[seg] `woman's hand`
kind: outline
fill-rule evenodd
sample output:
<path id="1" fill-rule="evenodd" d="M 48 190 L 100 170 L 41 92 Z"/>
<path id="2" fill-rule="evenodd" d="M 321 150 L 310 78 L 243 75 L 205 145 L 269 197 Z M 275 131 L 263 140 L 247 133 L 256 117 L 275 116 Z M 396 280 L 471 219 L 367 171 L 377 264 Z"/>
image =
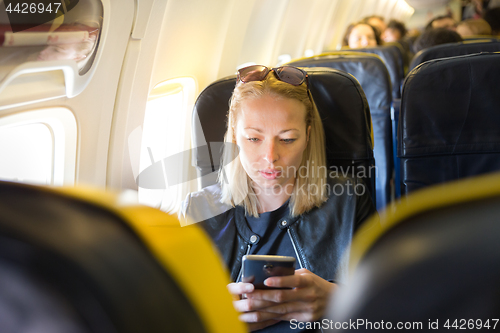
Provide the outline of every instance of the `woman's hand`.
<path id="1" fill-rule="evenodd" d="M 272 288 L 293 288 L 288 289 L 254 290 L 253 284 L 247 283 L 233 283 L 228 286 L 230 293 L 239 298 L 233 302 L 237 311 L 242 312 L 239 319 L 248 323 L 251 330 L 255 330 L 263 328 L 283 320 L 289 321 L 293 319 L 300 321 L 312 321 L 320 319 L 323 315 L 328 302 L 329 296 L 337 286 L 327 281 L 316 275 L 306 269 L 300 269 L 295 271 L 295 275 L 291 276 L 273 277 L 266 279 L 264 284 Z M 240 296 L 246 294 L 247 299 L 240 299 Z"/>
<path id="2" fill-rule="evenodd" d="M 227 287 L 233 298 L 233 306 L 238 312 L 242 313 L 239 317 L 240 320 L 248 324 L 250 331 L 258 330 L 274 324 L 280 321 L 280 314 L 258 311 L 267 307 L 277 305 L 273 302 L 264 300 L 256 300 L 248 298 L 248 295 L 254 291 L 254 285 L 250 283 L 241 283 L 230 283 Z"/>
<path id="3" fill-rule="evenodd" d="M 270 287 L 279 288 L 294 288 L 292 289 L 256 290 L 247 297 L 255 301 L 268 301 L 276 304 L 266 307 L 263 311 L 281 314 L 280 319 L 289 321 L 293 319 L 300 321 L 314 321 L 320 319 L 323 315 L 328 304 L 329 296 L 337 287 L 337 285 L 329 282 L 311 272 L 306 269 L 300 269 L 295 271 L 295 275 L 291 276 L 275 277 L 271 277 L 265 280 L 264 284 Z"/>

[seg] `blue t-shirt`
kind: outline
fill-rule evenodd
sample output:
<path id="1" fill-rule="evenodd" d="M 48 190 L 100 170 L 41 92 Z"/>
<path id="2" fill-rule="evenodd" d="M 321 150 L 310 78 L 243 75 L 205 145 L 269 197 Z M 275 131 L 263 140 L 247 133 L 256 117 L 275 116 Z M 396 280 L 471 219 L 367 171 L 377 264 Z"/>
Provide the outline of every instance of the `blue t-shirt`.
<path id="1" fill-rule="evenodd" d="M 259 242 L 251 247 L 249 254 L 264 255 L 277 255 L 294 257 L 298 260 L 289 236 L 287 234 L 287 230 L 279 228 L 279 224 L 289 215 L 288 200 L 279 208 L 273 211 L 262 213 L 257 218 L 252 216 L 246 216 L 246 220 L 249 227 L 253 233 L 259 235 Z"/>
<path id="2" fill-rule="evenodd" d="M 290 256 L 296 258 L 296 269 L 300 268 L 296 254 L 286 228 L 283 229 L 279 228 L 280 223 L 288 217 L 289 213 L 289 200 L 276 210 L 259 214 L 258 218 L 251 216 L 246 216 L 247 225 L 251 231 L 259 236 L 259 240 L 257 244 L 252 245 L 249 254 Z M 258 331 L 259 332 L 314 332 L 309 330 L 303 330 L 291 329 L 289 321 L 282 321 Z"/>

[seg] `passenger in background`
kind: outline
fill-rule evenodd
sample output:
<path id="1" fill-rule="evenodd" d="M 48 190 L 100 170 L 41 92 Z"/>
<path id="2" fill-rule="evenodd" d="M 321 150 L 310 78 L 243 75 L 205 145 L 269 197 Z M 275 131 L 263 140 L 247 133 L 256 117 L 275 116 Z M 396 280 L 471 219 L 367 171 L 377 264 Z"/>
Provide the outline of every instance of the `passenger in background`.
<path id="1" fill-rule="evenodd" d="M 419 51 L 429 47 L 441 44 L 459 42 L 464 40 L 461 37 L 457 32 L 444 28 L 439 28 L 437 29 L 432 29 L 424 31 L 424 33 L 417 38 L 415 42 L 413 47 L 414 53 L 418 53 Z"/>
<path id="2" fill-rule="evenodd" d="M 387 27 L 382 34 L 381 39 L 385 42 L 387 43 L 392 42 L 396 42 L 402 40 L 405 36 L 407 31 L 405 25 L 401 22 L 396 20 L 392 20 L 388 23 Z"/>
<path id="3" fill-rule="evenodd" d="M 382 34 L 381 38 L 384 43 L 397 43 L 403 48 L 404 52 L 403 57 L 404 67 L 407 68 L 414 54 L 413 55 L 412 49 L 409 42 L 405 39 L 407 31 L 405 26 L 402 22 L 392 19 L 394 20 L 390 20 L 385 30 Z"/>
<path id="4" fill-rule="evenodd" d="M 487 35 L 485 36 L 491 35 L 492 30 L 488 22 L 483 19 L 468 19 L 461 22 L 457 25 L 457 32 L 463 37 L 472 36 Z"/>
<path id="5" fill-rule="evenodd" d="M 450 30 L 455 31 L 456 29 L 457 22 L 451 17 L 447 15 L 442 15 L 444 16 L 438 16 L 433 19 L 426 25 L 425 30 L 427 30 L 439 28 L 445 28 Z"/>
<path id="6" fill-rule="evenodd" d="M 492 31 L 491 34 L 496 36 L 500 36 L 500 7 L 496 7 L 486 11 L 483 16 L 484 20 L 488 22 L 490 26 Z"/>
<path id="7" fill-rule="evenodd" d="M 374 47 L 382 44 L 381 40 L 377 32 L 376 28 L 368 24 L 364 23 L 355 23 L 348 26 L 345 33 L 342 43 L 343 47 L 355 48 Z"/>
<path id="8" fill-rule="evenodd" d="M 195 216 L 198 208 L 213 205 L 226 205 L 230 209 L 200 223 L 216 244 L 230 271 L 232 282 L 227 287 L 235 299 L 234 306 L 241 313 L 240 319 L 249 324 L 250 331 L 265 328 L 265 332 L 295 332 L 288 321 L 316 321 L 322 317 L 330 295 L 336 288 L 337 274 L 345 271 L 346 263 L 341 259 L 343 252 L 347 250 L 353 233 L 362 222 L 375 211 L 368 190 L 363 195 L 348 191 L 349 182 L 353 186 L 353 180 L 341 176 L 333 177 L 327 172 L 323 129 L 321 119 L 307 86 L 307 74 L 300 69 L 288 66 L 272 69 L 256 65 L 238 70 L 238 82 L 231 98 L 227 130 L 223 141 L 233 143 L 225 148 L 223 160 L 232 161 L 219 171 L 219 183 L 189 195 L 182 209 L 182 215 Z M 265 285 L 287 289 L 255 290 L 253 284 L 240 282 L 242 257 L 247 254 L 295 256 L 299 267 L 293 276 L 267 278 Z"/>
<path id="9" fill-rule="evenodd" d="M 387 26 L 383 17 L 381 16 L 376 15 L 372 15 L 364 18 L 360 21 L 363 23 L 369 24 L 375 28 L 379 37 L 380 37 L 385 30 L 386 30 Z"/>

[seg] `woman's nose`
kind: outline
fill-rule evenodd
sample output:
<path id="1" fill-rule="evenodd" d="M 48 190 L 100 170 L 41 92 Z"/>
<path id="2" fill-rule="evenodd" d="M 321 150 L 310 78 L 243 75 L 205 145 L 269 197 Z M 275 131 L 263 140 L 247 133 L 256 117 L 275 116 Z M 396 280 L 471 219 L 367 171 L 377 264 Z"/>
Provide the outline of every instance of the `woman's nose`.
<path id="1" fill-rule="evenodd" d="M 365 37 L 364 36 L 361 40 L 361 44 L 363 47 L 368 46 L 368 39 Z"/>
<path id="2" fill-rule="evenodd" d="M 265 146 L 264 158 L 268 163 L 272 164 L 276 162 L 279 158 L 279 153 L 276 145 L 274 141 L 275 140 L 270 140 Z"/>

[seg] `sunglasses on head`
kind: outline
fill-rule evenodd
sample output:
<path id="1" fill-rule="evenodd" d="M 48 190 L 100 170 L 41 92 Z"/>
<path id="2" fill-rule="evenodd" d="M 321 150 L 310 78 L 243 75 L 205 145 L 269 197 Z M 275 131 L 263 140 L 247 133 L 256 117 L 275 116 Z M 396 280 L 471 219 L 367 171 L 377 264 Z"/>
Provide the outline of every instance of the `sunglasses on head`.
<path id="1" fill-rule="evenodd" d="M 305 80 L 307 86 L 307 73 L 301 69 L 295 67 L 289 66 L 283 66 L 275 68 L 269 68 L 265 66 L 261 65 L 253 65 L 243 68 L 239 69 L 237 73 L 237 79 L 244 83 L 255 81 L 260 81 L 264 80 L 267 75 L 272 71 L 276 74 L 275 75 L 279 80 L 292 85 L 297 86 L 301 85 Z"/>

